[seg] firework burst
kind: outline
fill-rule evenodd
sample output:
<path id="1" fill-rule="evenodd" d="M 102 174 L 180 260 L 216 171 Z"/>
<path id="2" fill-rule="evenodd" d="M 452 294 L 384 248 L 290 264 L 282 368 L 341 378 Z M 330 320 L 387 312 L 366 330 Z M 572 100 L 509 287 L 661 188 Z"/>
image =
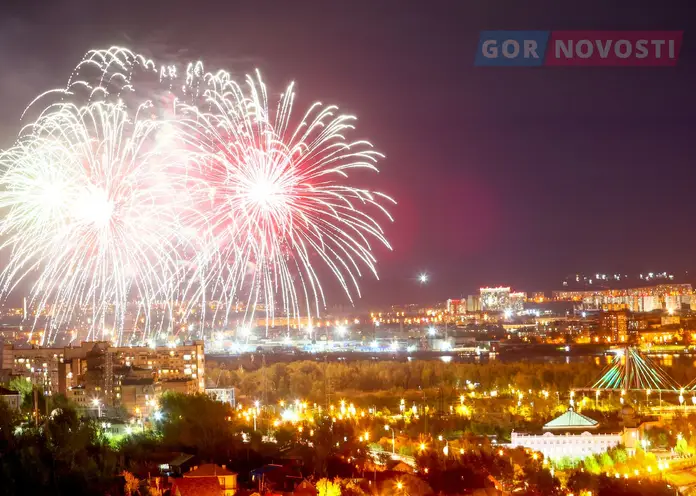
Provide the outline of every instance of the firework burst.
<path id="1" fill-rule="evenodd" d="M 53 342 L 58 331 L 73 328 L 88 329 L 88 339 L 120 339 L 126 325 L 133 329 L 139 321 L 146 336 L 152 325 L 152 312 L 157 301 L 171 302 L 177 287 L 178 256 L 182 242 L 179 232 L 184 190 L 176 183 L 186 162 L 176 145 L 175 126 L 153 114 L 154 105 L 149 100 L 130 107 L 124 101 L 132 97 L 129 75 L 136 66 L 151 69 L 147 61 L 119 48 L 104 52 L 90 52 L 78 67 L 66 90 L 45 93 L 33 103 L 58 95 L 58 100 L 42 109 L 35 121 L 23 128 L 17 143 L 0 157 L 4 170 L 0 180 L 0 208 L 2 212 L 3 251 L 8 252 L 8 262 L 0 278 L 3 294 L 7 294 L 25 279 L 31 286 L 30 297 L 36 318 L 45 317 L 46 325 L 43 342 Z M 89 80 L 75 79 L 80 73 L 93 75 Z"/>
<path id="2" fill-rule="evenodd" d="M 121 342 L 125 330 L 142 343 L 156 330 L 169 335 L 201 307 L 199 333 L 206 327 L 207 300 L 217 300 L 212 326 L 227 326 L 231 312 L 244 309 L 243 322 L 250 323 L 256 308 L 264 307 L 270 324 L 277 310 L 289 318 L 318 316 L 326 303 L 321 274 L 328 269 L 351 301 L 360 294 L 358 282 L 364 271 L 377 275 L 374 243 L 390 247 L 374 214 L 391 219 L 383 205 L 394 202 L 388 196 L 354 185 L 352 173 L 362 170 L 374 171 L 381 156 L 367 141 L 349 141 L 355 118 L 338 113 L 337 107 L 314 104 L 299 120 L 293 117 L 294 90 L 291 85 L 271 110 L 265 86 L 259 74 L 238 85 L 226 72 L 206 73 L 201 63 L 191 63 L 181 74 L 175 66 L 156 67 L 152 61 L 119 47 L 89 52 L 76 68 L 66 88 L 41 94 L 29 107 L 24 118 L 40 109 L 13 147 L 1 154 L 0 198 L 2 249 L 8 262 L 0 277 L 2 296 L 10 294 L 23 280 L 31 283 L 30 299 L 38 315 L 47 317 L 43 342 L 52 342 L 58 332 L 79 326 L 88 328 L 88 338 L 109 338 Z"/>
<path id="3" fill-rule="evenodd" d="M 246 85 L 239 85 L 224 73 L 208 76 L 205 98 L 206 112 L 190 106 L 182 110 L 182 122 L 190 128 L 186 135 L 197 138 L 191 145 L 202 153 L 201 174 L 206 179 L 199 195 L 199 211 L 207 212 L 196 232 L 205 233 L 206 248 L 201 251 L 211 255 L 202 262 L 204 283 L 197 288 L 207 288 L 215 298 L 227 302 L 226 311 L 241 293 L 246 297 L 247 320 L 253 318 L 253 309 L 262 307 L 271 320 L 276 309 L 291 317 L 319 315 L 326 302 L 318 266 L 328 268 L 350 299 L 360 294 L 358 280 L 365 269 L 377 276 L 373 243 L 389 245 L 382 229 L 372 214 L 377 212 L 391 219 L 383 204 L 394 202 L 387 195 L 351 185 L 349 174 L 361 169 L 377 171 L 375 164 L 381 156 L 367 141 L 349 141 L 347 137 L 353 130 L 354 117 L 339 114 L 337 108 L 316 103 L 298 120 L 294 120 L 292 111 L 295 94 L 291 84 L 281 96 L 275 111 L 269 108 L 266 88 L 259 74 L 246 78 Z"/>

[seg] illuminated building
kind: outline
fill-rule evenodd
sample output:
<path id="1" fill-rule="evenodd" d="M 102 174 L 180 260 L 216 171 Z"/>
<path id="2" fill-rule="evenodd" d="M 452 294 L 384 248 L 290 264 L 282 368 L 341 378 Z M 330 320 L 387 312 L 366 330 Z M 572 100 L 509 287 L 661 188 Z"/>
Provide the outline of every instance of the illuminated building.
<path id="1" fill-rule="evenodd" d="M 480 296 L 476 295 L 469 295 L 467 298 L 467 312 L 472 313 L 481 311 L 481 300 Z"/>
<path id="2" fill-rule="evenodd" d="M 676 325 L 680 324 L 681 320 L 681 319 L 679 315 L 662 315 L 661 318 L 661 325 L 663 326 L 672 325 Z"/>
<path id="3" fill-rule="evenodd" d="M 638 338 L 641 344 L 654 344 L 658 345 L 665 344 L 670 344 L 680 339 L 679 331 L 670 330 L 654 329 L 638 331 Z M 670 354 L 668 358 L 672 358 Z"/>
<path id="4" fill-rule="evenodd" d="M 552 459 L 569 458 L 573 459 L 584 458 L 589 455 L 602 453 L 623 443 L 624 437 L 624 432 L 601 432 L 598 422 L 571 409 L 544 425 L 542 434 L 530 434 L 511 432 L 511 446 L 516 447 L 522 447 L 541 453 L 547 458 Z"/>
<path id="5" fill-rule="evenodd" d="M 162 381 L 172 380 L 191 379 L 195 382 L 197 392 L 203 392 L 205 388 L 205 382 L 204 378 L 205 368 L 204 345 L 203 341 L 194 341 L 173 347 L 167 346 L 160 346 L 155 348 L 143 347 L 126 347 L 112 348 L 115 358 L 115 363 L 121 366 L 142 368 L 153 371 L 158 379 Z"/>
<path id="6" fill-rule="evenodd" d="M 0 355 L 0 369 L 9 370 L 9 375 L 28 378 L 32 384 L 43 389 L 49 395 L 57 393 L 59 386 L 59 366 L 63 359 L 63 349 L 45 348 L 16 348 L 12 345 L 5 344 Z"/>
<path id="7" fill-rule="evenodd" d="M 151 376 L 150 378 L 124 379 L 121 384 L 121 397 L 118 405 L 124 408 L 129 415 L 140 417 L 148 417 L 156 408 L 156 401 L 162 393 L 162 389 L 161 384 L 156 382 Z"/>
<path id="8" fill-rule="evenodd" d="M 480 288 L 481 311 L 504 311 L 509 308 L 510 302 L 510 287 L 497 287 L 495 288 Z"/>
<path id="9" fill-rule="evenodd" d="M 234 388 L 219 388 L 207 388 L 205 391 L 206 394 L 217 401 L 228 404 L 234 408 L 235 406 L 235 392 Z"/>
<path id="10" fill-rule="evenodd" d="M 605 308 L 617 308 L 616 306 L 635 312 L 648 312 L 659 309 L 678 310 L 684 305 L 691 305 L 693 290 L 691 284 L 661 284 L 655 286 L 620 289 L 557 291 L 553 291 L 553 299 L 557 301 L 566 301 L 581 302 L 585 310 L 595 310 Z"/>
<path id="11" fill-rule="evenodd" d="M 18 412 L 20 411 L 22 400 L 21 394 L 16 391 L 10 390 L 0 386 L 0 401 L 3 401 L 9 408 L 11 410 Z"/>
<path id="12" fill-rule="evenodd" d="M 451 315 L 462 315 L 467 313 L 467 301 L 464 299 L 448 299 L 446 303 L 447 312 Z"/>
<path id="13" fill-rule="evenodd" d="M 193 467 L 193 469 L 183 475 L 183 479 L 175 479 L 173 485 L 181 487 L 171 494 L 220 494 L 224 496 L 234 496 L 237 492 L 238 487 L 237 482 L 237 473 L 227 470 L 225 465 L 220 466 L 212 464 L 205 464 Z M 201 491 L 200 487 L 206 487 L 201 482 L 211 481 L 213 485 L 217 484 L 217 491 Z M 179 490 L 187 485 L 191 488 L 187 492 Z M 196 484 L 184 484 L 196 481 Z"/>
<path id="14" fill-rule="evenodd" d="M 536 303 L 542 303 L 547 300 L 544 292 L 533 292 L 531 295 L 530 300 L 531 300 Z"/>
<path id="15" fill-rule="evenodd" d="M 524 304 L 527 299 L 527 294 L 523 292 L 514 292 L 509 294 L 509 304 L 508 308 L 514 313 L 516 314 L 524 310 Z"/>
<path id="16" fill-rule="evenodd" d="M 624 311 L 609 311 L 601 313 L 600 317 L 600 328 L 610 336 L 612 341 L 616 343 L 621 342 L 627 342 L 628 336 L 628 314 Z"/>
<path id="17" fill-rule="evenodd" d="M 22 349 L 9 344 L 2 347 L 0 369 L 8 369 L 11 376 L 28 378 L 32 383 L 42 388 L 47 395 L 62 393 L 82 408 L 93 408 L 92 402 L 97 400 L 102 407 L 118 407 L 125 403 L 139 409 L 148 399 L 144 399 L 146 394 L 152 401 L 152 394 L 169 390 L 186 394 L 203 392 L 205 388 L 205 361 L 203 341 L 196 341 L 176 346 L 146 347 L 115 347 L 105 342 L 82 342 L 79 347 Z M 144 385 L 139 383 L 149 378 L 152 391 L 145 392 Z"/>

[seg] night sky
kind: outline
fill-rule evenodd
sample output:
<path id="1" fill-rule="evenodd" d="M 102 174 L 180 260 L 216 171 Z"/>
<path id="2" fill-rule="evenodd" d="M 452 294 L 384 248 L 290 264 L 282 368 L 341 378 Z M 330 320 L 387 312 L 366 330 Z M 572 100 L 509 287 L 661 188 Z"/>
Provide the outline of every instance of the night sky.
<path id="1" fill-rule="evenodd" d="M 480 285 L 509 285 L 526 291 L 558 289 L 565 274 L 577 272 L 683 271 L 691 268 L 696 241 L 692 223 L 696 216 L 696 131 L 696 17 L 689 2 L 610 2 L 604 1 L 561 2 L 407 1 L 302 1 L 59 1 L 15 2 L 17 6 L 0 8 L 0 145 L 10 145 L 18 129 L 19 114 L 36 93 L 64 84 L 72 68 L 89 48 L 124 45 L 167 62 L 203 58 L 208 69 L 221 67 L 241 76 L 258 66 L 270 87 L 279 92 L 294 79 L 301 107 L 315 100 L 338 104 L 343 111 L 359 116 L 357 137 L 369 138 L 386 156 L 379 175 L 360 179 L 396 198 L 395 222 L 386 228 L 395 251 L 379 250 L 380 282 L 366 277 L 362 305 L 430 301 L 474 292 Z M 685 30 L 679 65 L 672 68 L 493 68 L 472 66 L 480 29 Z M 427 288 L 418 284 L 415 278 L 423 270 L 432 276 Z M 330 295 L 330 305 L 347 301 L 337 293 Z"/>

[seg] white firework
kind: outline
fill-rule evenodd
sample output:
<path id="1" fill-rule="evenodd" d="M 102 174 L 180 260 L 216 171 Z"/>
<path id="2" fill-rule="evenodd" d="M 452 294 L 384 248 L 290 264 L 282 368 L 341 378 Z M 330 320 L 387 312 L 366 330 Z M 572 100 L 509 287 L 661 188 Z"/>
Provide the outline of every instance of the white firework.
<path id="1" fill-rule="evenodd" d="M 299 121 L 293 119 L 292 108 L 295 95 L 291 84 L 281 97 L 275 110 L 269 109 L 266 88 L 260 76 L 246 78 L 246 85 L 240 86 L 225 73 L 208 74 L 205 102 L 206 112 L 191 106 L 180 109 L 180 118 L 187 126 L 192 148 L 200 151 L 200 173 L 205 180 L 200 191 L 197 212 L 205 212 L 196 230 L 206 243 L 200 251 L 210 256 L 202 263 L 198 299 L 207 292 L 226 303 L 227 314 L 241 294 L 245 296 L 246 320 L 251 320 L 256 307 L 263 306 L 271 323 L 277 306 L 290 318 L 318 316 L 326 303 L 320 265 L 330 271 L 351 301 L 354 295 L 360 295 L 359 280 L 365 270 L 377 276 L 373 243 L 390 246 L 374 213 L 391 219 L 383 204 L 394 201 L 382 193 L 356 186 L 349 174 L 362 169 L 377 171 L 376 163 L 381 156 L 368 141 L 349 141 L 348 136 L 353 130 L 355 117 L 339 114 L 337 107 L 314 103 Z"/>

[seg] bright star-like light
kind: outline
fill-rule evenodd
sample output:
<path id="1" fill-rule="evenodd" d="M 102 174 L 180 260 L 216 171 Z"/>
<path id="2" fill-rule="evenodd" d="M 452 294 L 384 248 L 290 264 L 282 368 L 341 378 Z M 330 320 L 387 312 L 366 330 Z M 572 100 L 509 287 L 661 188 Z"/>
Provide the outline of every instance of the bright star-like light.
<path id="1" fill-rule="evenodd" d="M 421 284 L 424 284 L 428 282 L 429 278 L 429 277 L 427 273 L 421 273 L 420 275 L 419 273 L 418 279 Z"/>

